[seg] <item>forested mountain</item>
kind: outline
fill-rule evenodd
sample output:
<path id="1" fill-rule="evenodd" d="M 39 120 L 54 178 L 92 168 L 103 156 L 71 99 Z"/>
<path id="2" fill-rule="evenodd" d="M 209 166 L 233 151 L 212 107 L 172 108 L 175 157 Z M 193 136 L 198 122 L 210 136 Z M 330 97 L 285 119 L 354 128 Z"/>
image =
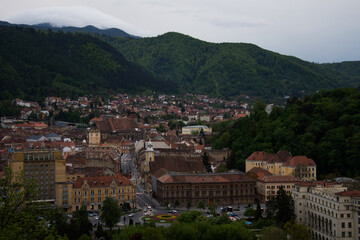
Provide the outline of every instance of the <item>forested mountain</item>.
<path id="1" fill-rule="evenodd" d="M 293 99 L 289 100 L 285 108 L 275 107 L 269 116 L 264 110 L 266 104 L 259 102 L 255 105 L 252 115 L 243 119 L 238 120 L 235 124 L 220 135 L 214 143 L 214 148 L 220 148 L 229 147 L 233 150 L 234 154 L 228 163 L 230 168 L 236 167 L 243 170 L 245 158 L 255 151 L 265 151 L 270 153 L 274 153 L 280 150 L 288 150 L 294 155 L 305 155 L 311 158 L 316 162 L 320 176 L 326 173 L 334 173 L 349 177 L 356 176 L 360 176 L 359 162 L 360 156 L 360 92 L 355 89 L 344 88 L 328 91 L 324 90 L 303 99 Z"/>
<path id="2" fill-rule="evenodd" d="M 20 25 L 16 24 L 12 24 L 4 21 L 0 21 L 0 25 L 7 26 L 8 26 L 31 27 L 40 30 L 47 30 L 49 29 L 53 31 L 71 32 L 72 33 L 78 32 L 87 33 L 98 34 L 115 37 L 132 37 L 137 38 L 137 36 L 132 35 L 120 29 L 115 28 L 101 29 L 98 28 L 91 25 L 90 25 L 83 27 L 75 27 L 71 26 L 61 27 L 55 27 L 53 26 L 49 23 L 45 23 L 33 25 L 28 25 L 22 24 Z"/>
<path id="3" fill-rule="evenodd" d="M 157 37 L 136 39 L 126 38 L 112 38 L 103 36 L 101 38 L 119 50 L 128 60 L 136 62 L 160 76 L 175 82 L 185 91 L 197 93 L 205 93 L 220 96 L 229 96 L 241 94 L 247 94 L 264 98 L 282 98 L 286 95 L 293 96 L 299 96 L 308 95 L 320 89 L 328 89 L 349 86 L 356 87 L 359 82 L 359 74 L 352 74 L 335 68 L 303 61 L 297 58 L 278 54 L 261 48 L 253 44 L 239 43 L 224 43 L 218 44 L 201 41 L 188 36 L 177 33 L 167 33 Z"/>
<path id="4" fill-rule="evenodd" d="M 2 92 L 7 91 L 14 97 L 19 97 L 25 99 L 38 100 L 42 97 L 49 96 L 55 96 L 72 97 L 87 94 L 105 94 L 118 91 L 135 92 L 141 92 L 147 90 L 154 90 L 162 92 L 175 92 L 177 88 L 175 84 L 155 77 L 151 72 L 136 64 L 128 61 L 114 48 L 102 41 L 86 34 L 76 34 L 48 31 L 40 31 L 30 28 L 6 26 L 0 26 L 0 81 Z"/>

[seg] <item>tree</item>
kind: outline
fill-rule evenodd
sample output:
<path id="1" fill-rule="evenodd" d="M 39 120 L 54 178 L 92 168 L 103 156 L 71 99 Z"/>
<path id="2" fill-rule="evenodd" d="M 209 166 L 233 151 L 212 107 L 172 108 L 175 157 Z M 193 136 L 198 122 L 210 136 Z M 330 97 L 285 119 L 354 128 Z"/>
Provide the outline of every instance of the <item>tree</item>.
<path id="1" fill-rule="evenodd" d="M 166 129 L 164 125 L 162 124 L 160 124 L 158 128 L 157 126 L 157 131 L 162 132 L 166 132 Z"/>
<path id="2" fill-rule="evenodd" d="M 211 215 L 216 216 L 216 211 L 215 208 L 216 210 L 216 205 L 213 203 L 211 203 L 208 208 L 210 212 Z"/>
<path id="3" fill-rule="evenodd" d="M 199 216 L 203 216 L 203 213 L 199 211 L 195 210 L 193 211 L 188 211 L 183 213 L 178 217 L 177 221 L 181 223 L 192 223 L 196 221 L 196 220 Z"/>
<path id="4" fill-rule="evenodd" d="M 259 199 L 257 197 L 256 200 L 255 199 L 257 205 L 255 215 L 255 220 L 257 220 L 261 218 L 262 216 L 262 211 Z"/>
<path id="5" fill-rule="evenodd" d="M 191 201 L 188 201 L 187 204 L 187 209 L 189 210 L 191 207 Z"/>
<path id="6" fill-rule="evenodd" d="M 205 209 L 205 205 L 203 201 L 201 199 L 198 203 L 198 208 L 203 209 Z"/>
<path id="7" fill-rule="evenodd" d="M 269 226 L 271 227 L 267 227 L 263 228 L 262 232 L 263 238 L 265 240 L 275 240 L 273 239 L 282 240 L 286 240 L 287 238 L 285 231 L 280 228 L 279 228 L 275 226 Z"/>
<path id="8" fill-rule="evenodd" d="M 0 178 L 0 239 L 41 239 L 48 235 L 45 224 L 37 219 L 37 216 L 40 216 L 44 214 L 42 206 L 39 202 L 33 200 L 37 199 L 36 183 L 32 180 L 24 178 L 23 172 L 14 173 L 9 167 L 4 169 L 5 176 Z"/>
<path id="9" fill-rule="evenodd" d="M 101 219 L 105 224 L 107 226 L 110 228 L 110 232 L 112 231 L 112 227 L 120 221 L 121 213 L 121 208 L 118 203 L 118 201 L 112 198 L 108 197 L 104 200 L 101 210 L 101 214 L 100 217 Z"/>
<path id="10" fill-rule="evenodd" d="M 278 191 L 276 196 L 272 196 L 268 202 L 267 203 L 267 216 L 271 218 L 272 217 L 274 217 L 276 223 L 279 227 L 283 227 L 286 222 L 291 221 L 295 219 L 295 210 L 294 201 L 291 195 L 286 193 L 286 192 L 283 187 L 282 185 Z"/>
<path id="11" fill-rule="evenodd" d="M 92 226 L 88 218 L 88 214 L 87 209 L 85 205 L 82 205 L 80 209 L 76 211 L 73 215 L 73 217 L 70 222 L 71 225 L 73 229 L 73 231 L 71 231 L 69 238 L 72 239 L 77 239 L 82 235 L 87 234 L 85 235 L 89 235 L 92 229 Z"/>
<path id="12" fill-rule="evenodd" d="M 292 222 L 287 222 L 284 226 L 284 230 L 290 235 L 290 239 L 293 240 L 311 240 L 312 238 L 312 236 L 311 232 L 308 228 L 304 223 L 297 223 L 294 221 L 290 221 Z"/>
<path id="13" fill-rule="evenodd" d="M 180 207 L 178 206 L 180 205 L 179 200 L 176 200 L 174 204 L 174 208 Z"/>
<path id="14" fill-rule="evenodd" d="M 208 172 L 212 172 L 211 163 L 210 165 L 208 154 L 207 156 L 207 152 L 204 152 L 203 157 L 202 155 L 202 160 L 205 167 L 207 171 Z"/>

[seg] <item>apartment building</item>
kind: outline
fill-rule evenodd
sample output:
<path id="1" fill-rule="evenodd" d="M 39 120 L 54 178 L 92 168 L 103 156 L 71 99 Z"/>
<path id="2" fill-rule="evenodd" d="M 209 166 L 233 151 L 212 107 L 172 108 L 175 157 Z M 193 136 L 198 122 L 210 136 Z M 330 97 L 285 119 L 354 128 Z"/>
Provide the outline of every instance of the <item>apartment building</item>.
<path id="1" fill-rule="evenodd" d="M 12 150 L 10 159 L 9 164 L 14 173 L 23 171 L 25 178 L 31 179 L 32 178 L 35 180 L 38 188 L 38 200 L 46 200 L 55 199 L 56 195 L 56 191 L 58 190 L 60 184 L 65 182 L 65 173 L 66 175 L 65 161 L 62 157 L 62 152 L 59 150 L 26 149 L 28 150 Z"/>
<path id="2" fill-rule="evenodd" d="M 294 199 L 297 219 L 298 222 L 302 222 L 306 224 L 312 232 L 313 239 L 318 240 L 335 240 L 340 239 L 345 240 L 356 239 L 360 240 L 360 191 L 349 191 L 341 184 L 334 182 L 318 181 L 313 183 L 305 182 L 297 183 L 292 195 Z"/>

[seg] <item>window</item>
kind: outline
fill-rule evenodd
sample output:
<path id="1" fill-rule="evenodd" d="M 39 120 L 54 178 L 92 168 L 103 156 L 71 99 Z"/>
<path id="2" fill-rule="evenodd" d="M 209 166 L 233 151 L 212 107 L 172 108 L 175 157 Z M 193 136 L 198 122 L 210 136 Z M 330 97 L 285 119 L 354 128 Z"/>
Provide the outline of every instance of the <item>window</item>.
<path id="1" fill-rule="evenodd" d="M 345 237 L 345 232 L 342 232 L 342 237 Z"/>
<path id="2" fill-rule="evenodd" d="M 345 223 L 343 221 L 342 225 L 342 228 L 345 228 Z"/>
<path id="3" fill-rule="evenodd" d="M 351 228 L 352 226 L 351 222 L 348 223 L 348 228 Z"/>

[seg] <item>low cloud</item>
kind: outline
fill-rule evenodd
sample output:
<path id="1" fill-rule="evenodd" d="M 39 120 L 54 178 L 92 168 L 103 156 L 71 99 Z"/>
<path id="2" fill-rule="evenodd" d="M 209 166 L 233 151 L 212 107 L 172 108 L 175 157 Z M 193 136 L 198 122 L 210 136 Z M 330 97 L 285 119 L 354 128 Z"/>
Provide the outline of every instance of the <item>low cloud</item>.
<path id="1" fill-rule="evenodd" d="M 11 23 L 20 24 L 30 24 L 49 23 L 56 27 L 72 26 L 79 27 L 83 27 L 88 25 L 92 25 L 101 29 L 110 28 L 114 27 L 119 28 L 129 33 L 129 34 L 138 35 L 142 33 L 142 31 L 134 26 L 130 24 L 112 16 L 104 13 L 96 9 L 84 6 L 75 6 L 73 7 L 56 7 L 44 8 L 32 9 L 24 11 L 14 16 L 10 17 L 5 20 Z"/>

